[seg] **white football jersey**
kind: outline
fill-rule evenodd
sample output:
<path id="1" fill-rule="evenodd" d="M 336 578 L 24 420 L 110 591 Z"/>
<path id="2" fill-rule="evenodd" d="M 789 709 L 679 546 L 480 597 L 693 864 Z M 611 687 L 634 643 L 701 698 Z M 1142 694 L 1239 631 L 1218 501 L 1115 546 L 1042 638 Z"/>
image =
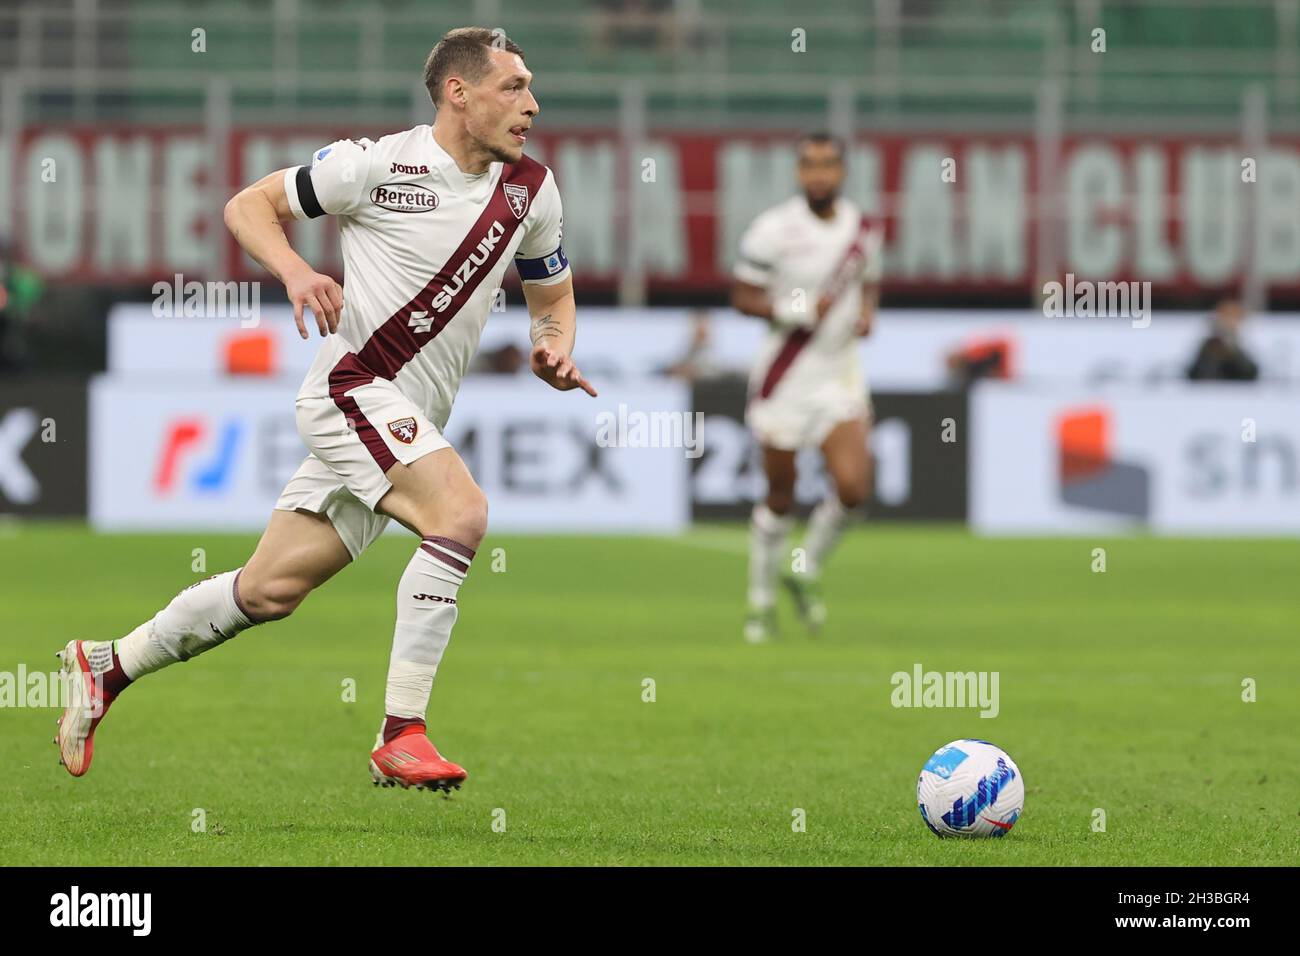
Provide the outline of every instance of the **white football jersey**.
<path id="1" fill-rule="evenodd" d="M 460 381 L 476 350 L 496 293 L 512 258 L 524 282 L 555 283 L 570 275 L 561 245 L 563 209 L 551 170 L 526 156 L 512 166 L 494 162 L 484 174 L 467 175 L 435 141 L 431 126 L 424 125 L 377 140 L 339 140 L 316 151 L 310 165 L 287 169 L 284 184 L 294 217 L 338 216 L 344 267 L 344 306 L 337 334 L 326 337 L 300 390 L 299 399 L 330 397 L 342 403 L 346 391 L 379 378 L 389 379 L 441 429 L 445 427 Z"/>
<path id="2" fill-rule="evenodd" d="M 733 274 L 737 279 L 764 288 L 775 303 L 801 302 L 811 324 L 820 296 L 857 239 L 862 239 L 860 272 L 854 281 L 849 281 L 820 324 L 810 331 L 792 335 L 789 327 L 773 326 L 750 373 L 750 395 L 779 400 L 787 396 L 805 396 L 823 389 L 864 393 L 865 381 L 858 356 L 855 328 L 861 313 L 863 283 L 880 281 L 882 233 L 874 226 L 861 238 L 862 213 L 852 201 L 837 197 L 831 219 L 822 219 L 812 212 L 804 196 L 797 195 L 759 214 L 742 237 Z"/>

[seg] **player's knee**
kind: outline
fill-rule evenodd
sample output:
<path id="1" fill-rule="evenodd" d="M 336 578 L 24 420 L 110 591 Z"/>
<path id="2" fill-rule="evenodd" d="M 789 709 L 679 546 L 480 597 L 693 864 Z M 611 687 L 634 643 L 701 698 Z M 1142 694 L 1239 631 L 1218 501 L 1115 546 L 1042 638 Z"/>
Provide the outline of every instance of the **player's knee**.
<path id="1" fill-rule="evenodd" d="M 473 484 L 427 497 L 427 503 L 421 510 L 420 533 L 424 535 L 438 535 L 448 537 L 472 549 L 477 549 L 486 534 L 488 522 L 488 506 L 486 496 L 477 486 Z"/>
<path id="2" fill-rule="evenodd" d="M 311 588 L 307 582 L 297 578 L 288 576 L 246 581 L 246 575 L 240 579 L 240 596 L 244 611 L 257 623 L 284 619 L 294 612 L 310 592 Z"/>
<path id="3" fill-rule="evenodd" d="M 782 516 L 791 512 L 794 506 L 794 498 L 793 489 L 775 488 L 770 489 L 765 502 L 769 510 L 778 516 Z"/>
<path id="4" fill-rule="evenodd" d="M 486 496 L 476 487 L 473 494 L 465 496 L 460 506 L 456 520 L 457 530 L 456 539 L 473 549 L 477 549 L 486 534 L 488 526 L 488 504 Z"/>
<path id="5" fill-rule="evenodd" d="M 849 510 L 853 510 L 861 506 L 869 498 L 870 490 L 868 477 L 864 475 L 859 478 L 836 483 L 836 493 L 842 506 Z"/>

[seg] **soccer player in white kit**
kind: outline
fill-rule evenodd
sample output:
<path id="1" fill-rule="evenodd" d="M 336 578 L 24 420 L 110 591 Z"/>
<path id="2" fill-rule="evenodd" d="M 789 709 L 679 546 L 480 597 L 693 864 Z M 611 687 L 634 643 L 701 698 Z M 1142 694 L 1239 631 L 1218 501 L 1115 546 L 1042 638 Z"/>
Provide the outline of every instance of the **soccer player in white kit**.
<path id="1" fill-rule="evenodd" d="M 145 675 L 207 651 L 253 625 L 289 616 L 308 594 L 352 561 L 395 519 L 422 539 L 399 582 L 383 724 L 370 757 L 373 782 L 444 791 L 460 785 L 467 772 L 441 756 L 426 734 L 425 717 L 434 677 L 458 615 L 457 596 L 487 526 L 487 500 L 442 434 L 462 376 L 474 354 L 494 297 L 512 259 L 522 278 L 531 318 L 532 370 L 555 389 L 594 391 L 570 359 L 575 333 L 575 307 L 570 270 L 561 246 L 562 216 L 559 193 L 550 170 L 522 154 L 527 132 L 539 110 L 519 46 L 484 28 L 463 28 L 444 35 L 426 61 L 424 82 L 438 111 L 435 124 L 371 140 L 341 140 L 317 150 L 310 164 L 274 172 L 236 195 L 226 206 L 225 223 L 245 250 L 285 285 L 301 335 L 308 338 L 303 311 L 309 309 L 324 340 L 296 399 L 298 429 L 311 452 L 285 488 L 255 552 L 243 568 L 216 575 L 185 590 L 154 617 L 117 642 L 72 641 L 60 652 L 71 693 L 56 739 L 62 762 L 75 777 L 90 768 L 94 730 L 121 689 Z M 293 252 L 280 222 L 324 215 L 339 216 L 347 293 Z"/>
<path id="2" fill-rule="evenodd" d="M 826 134 L 811 134 L 799 142 L 798 175 L 802 193 L 762 213 L 743 235 L 735 268 L 732 303 L 740 312 L 768 320 L 771 329 L 750 375 L 746 420 L 760 446 L 769 493 L 752 511 L 747 618 L 742 632 L 751 643 L 767 640 L 774 632 L 777 579 L 787 587 L 805 624 L 815 632 L 827 618 L 818 578 L 827 558 L 852 515 L 863 505 L 870 491 L 869 429 L 870 413 L 867 382 L 857 354 L 857 339 L 870 333 L 878 297 L 882 235 L 853 203 L 839 195 L 845 172 L 843 144 Z M 808 447 L 821 449 L 833 488 L 811 513 L 801 566 L 796 568 L 786 542 L 792 529 L 797 450 Z"/>

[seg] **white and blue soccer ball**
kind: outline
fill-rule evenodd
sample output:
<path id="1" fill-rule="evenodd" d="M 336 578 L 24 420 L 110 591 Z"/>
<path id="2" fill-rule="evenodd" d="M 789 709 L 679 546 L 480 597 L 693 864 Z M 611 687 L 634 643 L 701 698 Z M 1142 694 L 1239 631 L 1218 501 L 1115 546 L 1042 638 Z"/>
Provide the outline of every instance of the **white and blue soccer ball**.
<path id="1" fill-rule="evenodd" d="M 938 836 L 1003 837 L 1009 832 L 1023 810 L 1024 784 L 1019 768 L 1006 752 L 985 740 L 959 739 L 937 750 L 924 765 L 918 778 L 917 796 L 920 813 L 927 826 Z"/>

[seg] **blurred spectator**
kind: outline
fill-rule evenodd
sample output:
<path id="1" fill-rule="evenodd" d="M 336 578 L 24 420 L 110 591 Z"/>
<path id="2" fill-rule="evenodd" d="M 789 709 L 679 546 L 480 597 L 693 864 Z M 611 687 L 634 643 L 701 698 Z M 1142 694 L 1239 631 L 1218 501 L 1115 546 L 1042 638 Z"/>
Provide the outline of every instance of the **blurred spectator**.
<path id="1" fill-rule="evenodd" d="M 711 341 L 710 314 L 706 309 L 697 309 L 692 315 L 691 340 L 685 355 L 661 371 L 665 376 L 682 379 L 689 382 L 718 375 L 720 370 L 710 355 Z"/>
<path id="2" fill-rule="evenodd" d="M 675 41 L 672 0 L 598 0 L 597 31 L 599 42 L 604 49 L 633 48 L 652 49 L 663 51 L 671 48 Z"/>
<path id="3" fill-rule="evenodd" d="M 507 344 L 493 350 L 479 352 L 472 365 L 472 371 L 481 374 L 518 375 L 528 367 L 527 354 L 515 344 Z"/>
<path id="4" fill-rule="evenodd" d="M 1255 381 L 1258 377 L 1258 365 L 1245 351 L 1240 343 L 1240 330 L 1247 314 L 1241 303 L 1235 300 L 1224 300 L 1218 305 L 1214 314 L 1210 333 L 1203 342 L 1188 372 L 1188 378 L 1194 381 Z"/>
<path id="5" fill-rule="evenodd" d="M 15 370 L 28 364 L 28 328 L 33 306 L 42 294 L 43 284 L 38 275 L 17 260 L 10 244 L 0 238 L 0 370 Z"/>

